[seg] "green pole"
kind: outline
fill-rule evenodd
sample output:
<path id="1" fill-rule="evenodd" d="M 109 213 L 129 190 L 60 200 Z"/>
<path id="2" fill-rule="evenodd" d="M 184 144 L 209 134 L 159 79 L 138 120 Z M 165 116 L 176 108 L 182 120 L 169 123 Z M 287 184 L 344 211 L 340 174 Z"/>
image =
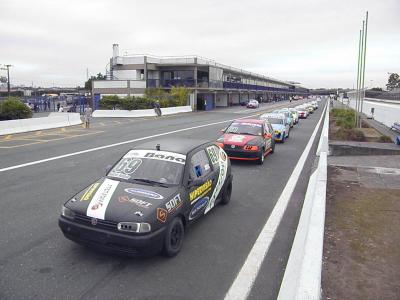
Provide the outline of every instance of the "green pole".
<path id="1" fill-rule="evenodd" d="M 362 32 L 360 29 L 359 36 L 359 44 L 358 55 L 358 59 L 357 78 L 357 89 L 356 98 L 355 109 L 356 113 L 355 122 L 355 127 L 357 127 L 358 111 L 359 96 L 360 80 L 360 66 L 361 48 Z"/>
<path id="2" fill-rule="evenodd" d="M 362 32 L 361 42 L 360 57 L 360 66 L 359 85 L 359 96 L 357 114 L 357 125 L 355 126 L 359 127 L 360 121 L 360 112 L 362 93 L 362 81 L 363 63 L 363 54 L 364 44 L 365 26 L 365 22 L 363 19 Z"/>
<path id="3" fill-rule="evenodd" d="M 363 56 L 362 81 L 362 88 L 363 92 L 361 100 L 361 114 L 363 109 L 363 104 L 365 96 L 365 90 L 364 86 L 365 80 L 365 70 L 366 52 L 367 35 L 368 17 L 368 12 L 367 10 L 366 15 L 365 28 L 363 46 L 364 44 L 363 51 Z M 361 127 L 361 120 L 360 122 L 360 129 Z"/>

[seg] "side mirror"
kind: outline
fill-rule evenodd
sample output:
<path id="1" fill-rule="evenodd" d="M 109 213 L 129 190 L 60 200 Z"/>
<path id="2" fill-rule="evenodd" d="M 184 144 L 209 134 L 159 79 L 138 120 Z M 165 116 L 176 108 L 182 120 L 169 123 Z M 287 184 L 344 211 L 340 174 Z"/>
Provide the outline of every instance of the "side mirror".
<path id="1" fill-rule="evenodd" d="M 195 179 L 189 179 L 188 186 L 190 187 L 195 186 L 199 186 L 205 183 L 205 179 L 201 178 L 197 178 Z"/>
<path id="2" fill-rule="evenodd" d="M 112 168 L 112 165 L 107 165 L 106 170 L 105 168 L 105 172 L 107 175 Z"/>

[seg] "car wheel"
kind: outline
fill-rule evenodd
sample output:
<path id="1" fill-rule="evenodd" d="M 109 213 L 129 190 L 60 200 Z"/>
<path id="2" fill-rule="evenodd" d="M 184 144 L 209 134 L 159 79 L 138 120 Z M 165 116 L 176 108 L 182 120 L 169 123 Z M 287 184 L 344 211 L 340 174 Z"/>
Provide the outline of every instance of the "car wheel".
<path id="1" fill-rule="evenodd" d="M 271 152 L 271 154 L 274 153 L 275 149 L 275 141 L 272 141 Z"/>
<path id="2" fill-rule="evenodd" d="M 286 138 L 289 138 L 290 132 L 289 130 Z"/>
<path id="3" fill-rule="evenodd" d="M 168 257 L 172 257 L 178 254 L 181 249 L 183 243 L 184 233 L 184 227 L 182 221 L 180 217 L 177 217 L 172 220 L 167 229 L 167 230 L 164 242 L 164 255 Z"/>
<path id="4" fill-rule="evenodd" d="M 258 160 L 258 164 L 262 165 L 264 162 L 264 149 L 262 149 L 262 150 L 259 154 Z"/>
<path id="5" fill-rule="evenodd" d="M 282 136 L 281 143 L 285 143 L 286 135 L 285 131 Z"/>
<path id="6" fill-rule="evenodd" d="M 221 200 L 221 204 L 225 205 L 229 203 L 230 201 L 232 190 L 232 180 L 230 180 L 225 189 L 222 196 Z"/>

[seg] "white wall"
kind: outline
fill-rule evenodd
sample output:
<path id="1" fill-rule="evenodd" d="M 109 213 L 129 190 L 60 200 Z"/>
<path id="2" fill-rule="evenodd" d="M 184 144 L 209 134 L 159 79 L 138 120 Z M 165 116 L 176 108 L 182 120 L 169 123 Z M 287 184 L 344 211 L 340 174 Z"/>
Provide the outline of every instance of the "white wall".
<path id="1" fill-rule="evenodd" d="M 228 105 L 228 99 L 227 94 L 217 94 L 216 97 L 216 103 L 215 101 L 216 107 L 227 107 Z"/>
<path id="2" fill-rule="evenodd" d="M 231 99 L 231 103 L 234 104 L 239 104 L 239 94 L 232 94 L 230 95 Z"/>
<path id="3" fill-rule="evenodd" d="M 127 81 L 123 80 L 120 81 L 116 80 L 103 80 L 101 81 L 93 81 L 93 87 L 96 88 L 127 88 Z"/>
<path id="4" fill-rule="evenodd" d="M 131 79 L 129 80 L 138 79 L 137 77 L 136 70 L 113 70 L 113 75 L 115 79 L 120 80 L 126 80 Z M 140 77 L 139 78 L 140 80 Z"/>

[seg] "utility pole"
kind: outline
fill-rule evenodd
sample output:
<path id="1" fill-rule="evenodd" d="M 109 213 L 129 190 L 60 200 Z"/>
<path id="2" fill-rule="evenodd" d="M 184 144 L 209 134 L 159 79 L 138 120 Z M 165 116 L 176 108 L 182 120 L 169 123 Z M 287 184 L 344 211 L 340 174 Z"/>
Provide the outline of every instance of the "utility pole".
<path id="1" fill-rule="evenodd" d="M 359 36 L 359 44 L 358 59 L 357 78 L 357 88 L 356 99 L 355 108 L 356 112 L 355 123 L 355 127 L 357 127 L 358 123 L 358 112 L 360 93 L 360 64 L 361 52 L 362 44 L 361 46 L 362 36 L 362 32 L 360 29 Z"/>
<path id="2" fill-rule="evenodd" d="M 7 83 L 8 93 L 8 97 L 10 97 L 10 81 L 9 68 L 13 65 L 9 64 L 5 64 L 7 65 L 3 65 L 7 68 L 0 68 L 3 70 L 7 70 Z"/>
<path id="3" fill-rule="evenodd" d="M 363 68 L 362 83 L 363 95 L 361 101 L 361 114 L 362 114 L 364 98 L 365 98 L 365 91 L 364 87 L 365 75 L 365 69 L 366 51 L 367 36 L 368 18 L 368 10 L 366 13 L 365 27 L 364 38 L 363 46 L 364 44 L 363 53 Z M 360 128 L 362 127 L 361 124 L 361 119 L 360 122 Z"/>

